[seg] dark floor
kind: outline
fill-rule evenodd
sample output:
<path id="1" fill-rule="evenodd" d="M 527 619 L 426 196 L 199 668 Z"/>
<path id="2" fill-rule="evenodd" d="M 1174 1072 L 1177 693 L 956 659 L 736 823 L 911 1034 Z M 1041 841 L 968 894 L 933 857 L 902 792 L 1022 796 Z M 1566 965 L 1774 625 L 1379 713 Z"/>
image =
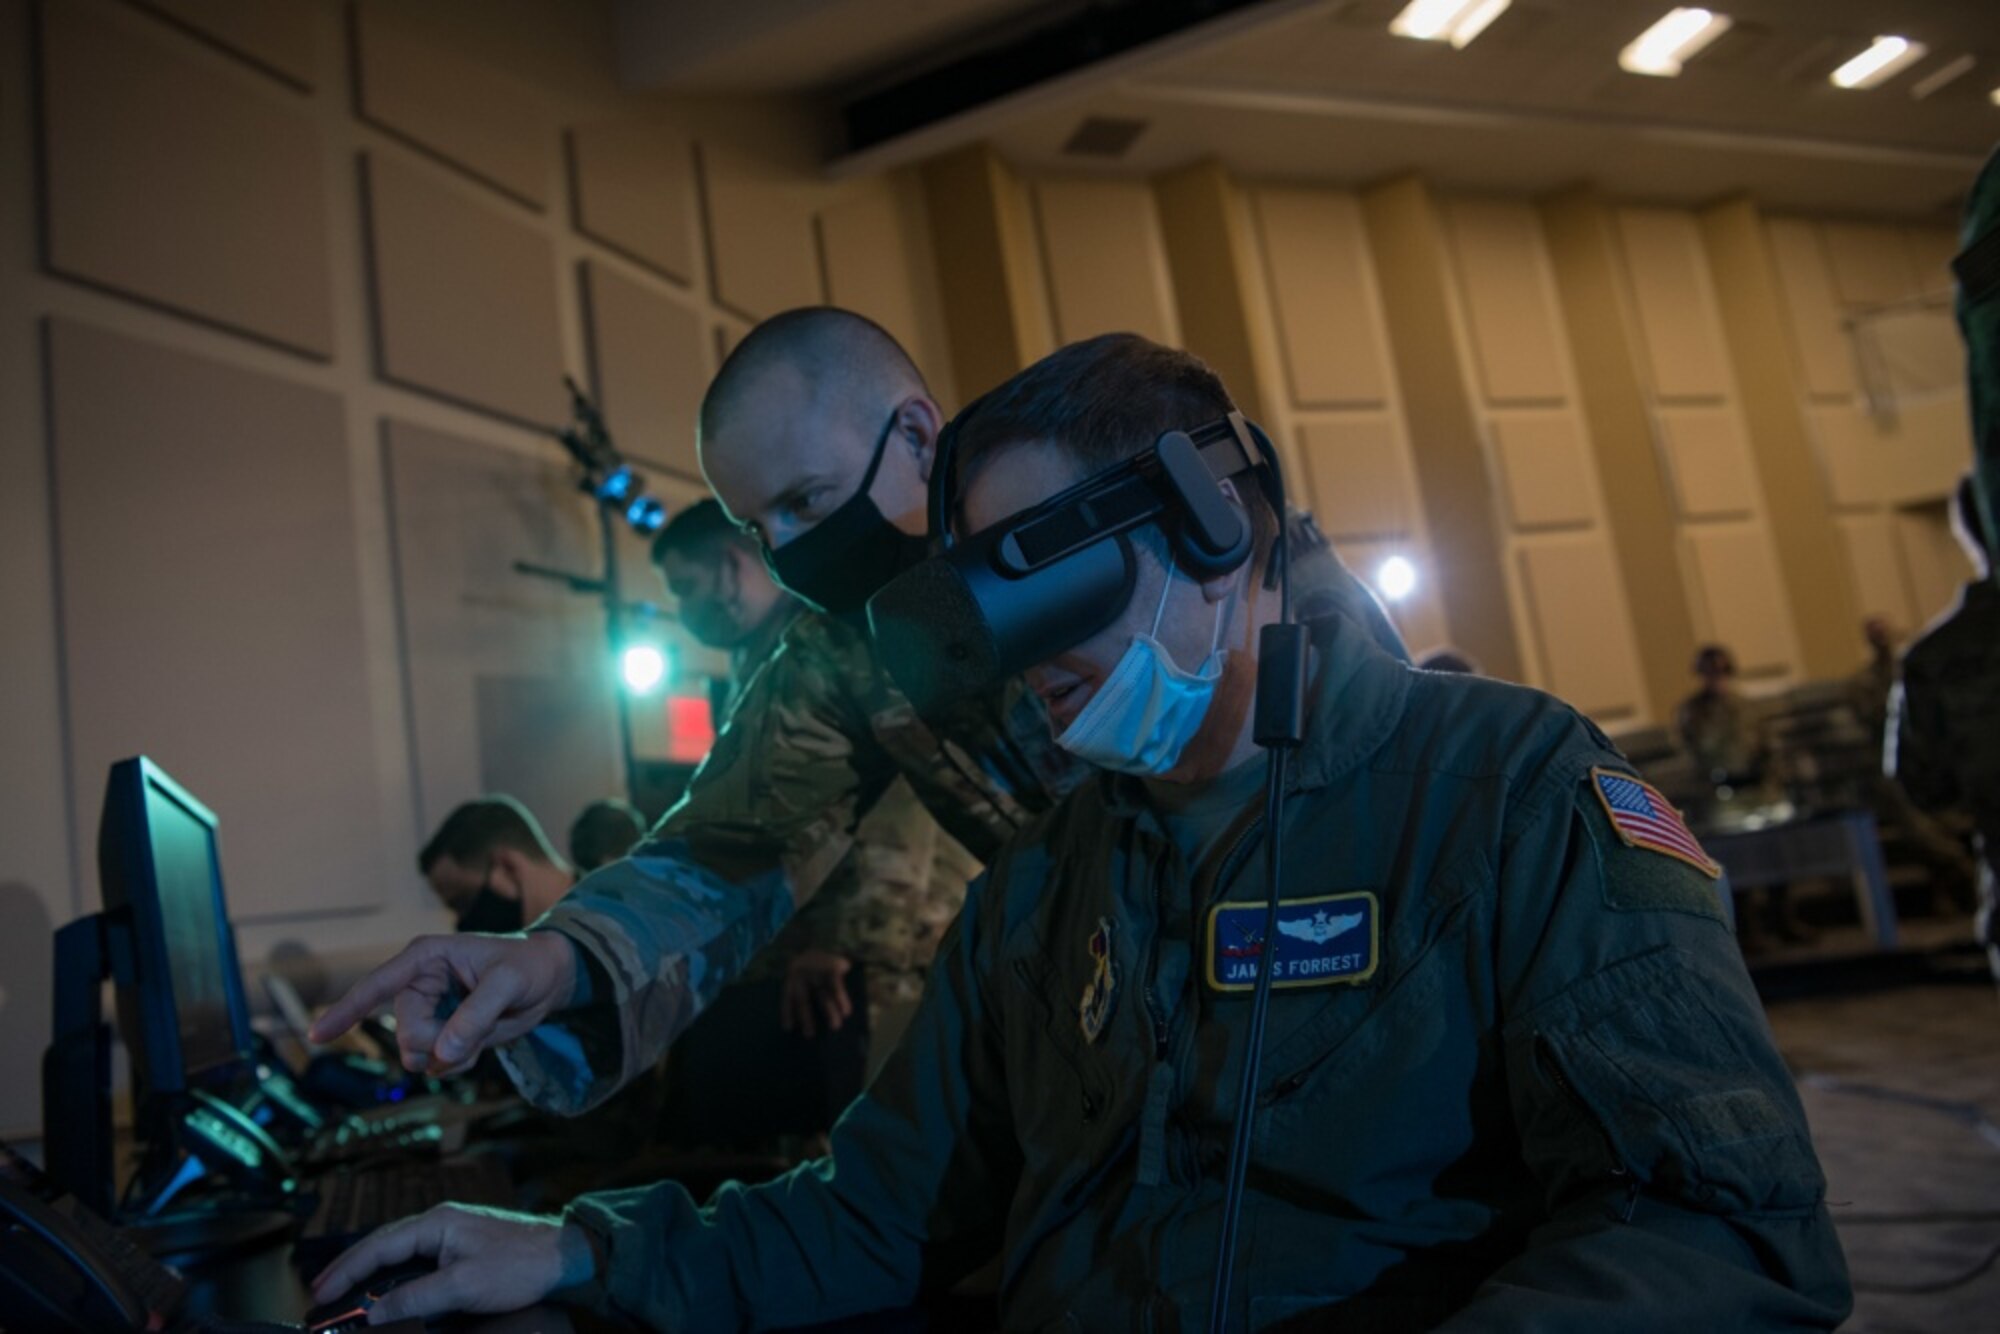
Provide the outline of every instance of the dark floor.
<path id="1" fill-rule="evenodd" d="M 2000 1251 L 2000 993 L 1979 979 L 1976 956 L 1962 957 L 1930 978 L 1895 977 L 1894 986 L 1772 1001 L 1768 1013 L 1779 1042 L 1796 1075 L 1828 1181 L 1830 1201 L 1857 1291 L 1854 1317 L 1844 1328 L 1857 1334 L 1928 1334 L 1933 1331 L 2000 1331 L 2000 1258 L 1986 1263 Z M 1984 1264 L 1984 1273 L 1943 1291 L 1912 1295 L 1886 1289 L 1942 1286 Z"/>

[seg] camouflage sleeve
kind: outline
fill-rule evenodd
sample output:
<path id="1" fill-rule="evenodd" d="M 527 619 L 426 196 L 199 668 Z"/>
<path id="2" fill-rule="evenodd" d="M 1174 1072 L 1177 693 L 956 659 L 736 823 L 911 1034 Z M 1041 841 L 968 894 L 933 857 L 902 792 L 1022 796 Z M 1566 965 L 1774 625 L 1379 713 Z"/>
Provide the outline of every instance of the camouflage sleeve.
<path id="1" fill-rule="evenodd" d="M 1500 869 L 1494 979 L 1502 1007 L 1501 1048 L 1522 1158 L 1540 1186 L 1549 1216 L 1440 1330 L 1632 1331 L 1834 1329 L 1852 1306 L 1849 1283 L 1803 1111 L 1719 905 L 1715 868 L 1676 824 L 1616 825 L 1592 771 L 1552 775 L 1537 811 L 1519 818 Z M 1599 761 L 1623 773 L 1615 755 Z"/>
<path id="2" fill-rule="evenodd" d="M 1904 679 L 1891 692 L 1884 764 L 1885 772 L 1894 777 L 1914 805 L 1926 810 L 1941 810 L 1959 804 L 1960 796 L 1949 741 L 1951 735 L 1937 686 L 1916 661 L 1907 661 Z"/>
<path id="3" fill-rule="evenodd" d="M 878 799 L 894 770 L 872 738 L 863 702 L 874 685 L 874 669 L 863 637 L 823 617 L 806 614 L 793 623 L 778 651 L 752 677 L 684 797 L 631 855 L 586 877 L 532 928 L 562 933 L 593 959 L 610 982 L 610 1002 L 564 1012 L 500 1053 L 522 1096 L 548 1110 L 570 1115 L 591 1108 L 661 1059 L 674 1039 L 819 888 L 846 855 L 857 819 Z M 587 1053 L 616 1052 L 615 1064 Z"/>

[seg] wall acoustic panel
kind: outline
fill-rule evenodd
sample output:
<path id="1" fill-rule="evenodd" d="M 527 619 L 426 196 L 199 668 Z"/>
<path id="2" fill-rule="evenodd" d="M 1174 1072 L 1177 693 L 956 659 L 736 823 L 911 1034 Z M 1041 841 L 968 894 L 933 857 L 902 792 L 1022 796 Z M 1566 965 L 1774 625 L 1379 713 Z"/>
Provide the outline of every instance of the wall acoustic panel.
<path id="1" fill-rule="evenodd" d="M 1519 529 L 1589 526 L 1595 522 L 1595 504 L 1584 457 L 1580 425 L 1573 411 L 1507 411 L 1488 418 L 1512 524 Z"/>
<path id="2" fill-rule="evenodd" d="M 1520 574 L 1550 692 L 1595 718 L 1613 718 L 1639 713 L 1640 677 L 1627 632 L 1612 553 L 1601 536 L 1539 539 L 1517 547 Z"/>
<path id="3" fill-rule="evenodd" d="M 47 164 L 46 262 L 53 270 L 323 358 L 331 355 L 333 337 L 321 146 L 314 125 L 296 98 L 252 73 L 219 68 L 177 48 L 184 39 L 138 16 L 59 3 L 42 7 L 44 160 Z"/>
<path id="4" fill-rule="evenodd" d="M 1918 293 L 1920 282 L 1901 230 L 1887 225 L 1836 222 L 1822 224 L 1822 234 L 1835 290 L 1841 301 L 1850 307 L 1872 306 L 1898 301 Z"/>
<path id="5" fill-rule="evenodd" d="M 517 574 L 516 559 L 582 572 L 597 568 L 597 533 L 589 511 L 559 461 L 526 456 L 469 439 L 392 420 L 383 425 L 417 788 L 423 828 L 433 828 L 458 802 L 487 789 L 517 793 L 557 838 L 583 803 L 619 789 L 618 753 L 608 651 L 599 605 L 559 584 Z"/>
<path id="6" fill-rule="evenodd" d="M 1166 344 L 1178 344 L 1178 322 L 1170 291 L 1163 248 L 1150 190 L 1140 182 L 1064 180 L 1038 181 L 1034 193 L 1059 343 L 1066 343 L 1113 331 L 1129 331 Z"/>
<path id="7" fill-rule="evenodd" d="M 1718 524 L 1691 528 L 1683 534 L 1692 558 L 1695 585 L 1705 607 L 1709 638 L 1730 646 L 1743 672 L 1775 673 L 1790 669 L 1794 655 L 1787 603 L 1764 532 L 1750 525 Z"/>
<path id="8" fill-rule="evenodd" d="M 1709 290 L 1705 259 L 1695 221 L 1689 213 L 1664 209 L 1620 209 L 1618 222 L 1654 395 L 1669 399 L 1721 399 L 1729 393 L 1722 329 Z"/>
<path id="9" fill-rule="evenodd" d="M 874 319 L 898 340 L 916 363 L 940 401 L 951 401 L 949 360 L 935 303 L 935 275 L 921 208 L 886 182 L 877 182 L 820 212 L 819 226 L 829 302 Z"/>
<path id="10" fill-rule="evenodd" d="M 1300 424 L 1297 438 L 1311 480 L 1312 509 L 1327 532 L 1338 538 L 1407 536 L 1413 531 L 1413 503 L 1403 464 L 1402 449 L 1395 423 L 1384 414 L 1361 414 Z"/>
<path id="11" fill-rule="evenodd" d="M 767 162 L 743 152 L 704 141 L 698 157 L 705 187 L 715 300 L 753 323 L 790 308 L 821 303 L 825 297 L 814 228 L 816 190 L 801 183 L 803 176 L 794 166 Z"/>
<path id="12" fill-rule="evenodd" d="M 1543 242 L 1535 213 L 1529 205 L 1495 201 L 1455 201 L 1449 207 L 1450 230 L 1458 262 L 1465 311 L 1484 396 L 1491 403 L 1563 401 L 1568 393 L 1560 355 L 1560 326 L 1544 271 Z"/>
<path id="13" fill-rule="evenodd" d="M 1256 190 L 1254 199 L 1285 364 L 1294 402 L 1303 406 L 1378 405 L 1387 399 L 1386 357 L 1368 289 L 1366 239 L 1357 203 L 1351 196 L 1333 191 L 1273 188 Z"/>
<path id="14" fill-rule="evenodd" d="M 695 430 L 700 401 L 710 375 L 709 347 L 699 312 L 625 277 L 600 262 L 586 261 L 580 274 L 585 294 L 595 389 L 607 422 L 621 450 L 632 457 L 652 461 L 689 479 L 701 478 L 695 451 Z"/>
<path id="15" fill-rule="evenodd" d="M 1772 255 L 1780 276 L 1796 359 L 1810 394 L 1816 397 L 1845 397 L 1857 391 L 1852 343 L 1841 327 L 1844 314 L 1834 288 L 1818 229 L 1811 223 L 1790 219 L 1771 219 L 1767 232 Z"/>
<path id="16" fill-rule="evenodd" d="M 1864 506 L 1879 503 L 1889 498 L 1894 481 L 1894 461 L 1885 440 L 1863 408 L 1852 404 L 1814 406 L 1809 412 L 1832 502 L 1837 506 Z"/>
<path id="17" fill-rule="evenodd" d="M 364 118 L 536 210 L 545 207 L 555 162 L 556 133 L 551 111 L 530 86 L 466 58 L 441 43 L 424 38 L 403 25 L 390 6 L 365 2 L 354 9 L 357 111 Z"/>
<path id="18" fill-rule="evenodd" d="M 307 5 L 256 0 L 142 0 L 147 6 L 300 89 L 311 89 L 315 80 L 314 11 Z"/>
<path id="19" fill-rule="evenodd" d="M 1887 513 L 1877 513 L 1842 516 L 1835 521 L 1841 533 L 1862 616 L 1886 616 L 1896 627 L 1908 631 L 1923 623 L 1916 613 L 1893 521 Z"/>
<path id="20" fill-rule="evenodd" d="M 1350 571 L 1373 587 L 1382 562 L 1399 555 L 1412 563 L 1418 571 L 1418 583 L 1412 593 L 1400 602 L 1384 602 L 1384 606 L 1413 656 L 1453 644 L 1450 638 L 1436 580 L 1437 563 L 1430 552 L 1414 542 L 1404 540 L 1359 542 L 1343 540 L 1335 542 L 1338 555 Z"/>
<path id="21" fill-rule="evenodd" d="M 1951 226 L 1916 225 L 1904 228 L 1906 252 L 1919 291 L 1925 293 L 1947 293 L 1953 291 L 1955 280 L 1950 264 L 1961 248 L 1958 229 Z"/>
<path id="22" fill-rule="evenodd" d="M 428 169 L 378 154 L 364 158 L 379 369 L 385 378 L 528 423 L 560 421 L 566 411 L 553 248 L 548 238 L 508 213 L 487 204 Z"/>
<path id="23" fill-rule="evenodd" d="M 1738 416 L 1733 407 L 1665 406 L 1658 410 L 1657 417 L 1681 515 L 1687 519 L 1748 515 L 1757 511 L 1756 484 Z"/>
<path id="24" fill-rule="evenodd" d="M 1971 569 L 1951 529 L 1946 506 L 1940 502 L 1901 508 L 1892 514 L 1913 594 L 1917 625 L 1927 624 L 1952 606 L 1964 582 L 1972 576 Z"/>
<path id="25" fill-rule="evenodd" d="M 233 909 L 244 917 L 377 902 L 404 850 L 390 848 L 382 825 L 353 506 L 342 404 L 336 395 L 67 321 L 53 321 L 47 330 L 64 651 L 82 883 L 94 886 L 94 829 L 110 762 L 148 753 L 219 814 Z"/>
<path id="26" fill-rule="evenodd" d="M 699 204 L 691 139 L 675 127 L 650 121 L 624 120 L 575 126 L 568 135 L 576 229 L 681 283 L 692 285 L 698 272 Z"/>

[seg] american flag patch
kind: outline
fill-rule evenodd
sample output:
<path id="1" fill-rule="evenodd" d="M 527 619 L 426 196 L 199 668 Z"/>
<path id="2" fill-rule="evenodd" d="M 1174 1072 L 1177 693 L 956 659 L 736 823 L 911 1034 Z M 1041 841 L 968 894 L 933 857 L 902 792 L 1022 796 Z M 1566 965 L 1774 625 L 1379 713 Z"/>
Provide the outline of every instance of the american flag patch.
<path id="1" fill-rule="evenodd" d="M 1686 862 L 1711 878 L 1720 878 L 1722 868 L 1705 851 L 1675 809 L 1655 788 L 1633 776 L 1601 768 L 1591 769 L 1592 783 L 1615 829 L 1626 845 L 1661 853 Z"/>

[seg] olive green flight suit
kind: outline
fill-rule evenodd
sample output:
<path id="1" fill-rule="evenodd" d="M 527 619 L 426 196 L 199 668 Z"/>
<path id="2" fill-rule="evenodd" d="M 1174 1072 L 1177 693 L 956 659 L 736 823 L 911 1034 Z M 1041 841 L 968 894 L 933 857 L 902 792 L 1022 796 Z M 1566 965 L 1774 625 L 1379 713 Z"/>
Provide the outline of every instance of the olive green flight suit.
<path id="1" fill-rule="evenodd" d="M 1282 825 L 1285 900 L 1322 900 L 1311 917 L 1286 918 L 1340 975 L 1315 978 L 1280 939 L 1246 1198 L 1234 1328 L 1683 1331 L 1833 1328 L 1850 1309 L 1849 1285 L 1803 1114 L 1701 862 L 1627 842 L 1598 783 L 1631 784 L 1625 762 L 1593 726 L 1550 696 L 1482 679 L 1411 672 L 1337 618 L 1315 623 L 1318 663 L 1309 740 L 1293 761 Z M 1204 865 L 1188 866 L 1134 779 L 1100 774 L 995 859 L 940 952 L 926 996 L 900 1050 L 833 1131 L 831 1155 L 764 1186 L 726 1187 L 703 1209 L 676 1184 L 582 1197 L 567 1214 L 591 1234 L 605 1261 L 599 1278 L 571 1298 L 665 1330 L 702 1331 L 777 1327 L 905 1304 L 998 1251 L 1007 1329 L 1188 1331 L 1204 1324 L 1247 1013 L 1241 927 L 1217 928 L 1231 903 L 1261 913 L 1263 828 L 1258 797 Z"/>

